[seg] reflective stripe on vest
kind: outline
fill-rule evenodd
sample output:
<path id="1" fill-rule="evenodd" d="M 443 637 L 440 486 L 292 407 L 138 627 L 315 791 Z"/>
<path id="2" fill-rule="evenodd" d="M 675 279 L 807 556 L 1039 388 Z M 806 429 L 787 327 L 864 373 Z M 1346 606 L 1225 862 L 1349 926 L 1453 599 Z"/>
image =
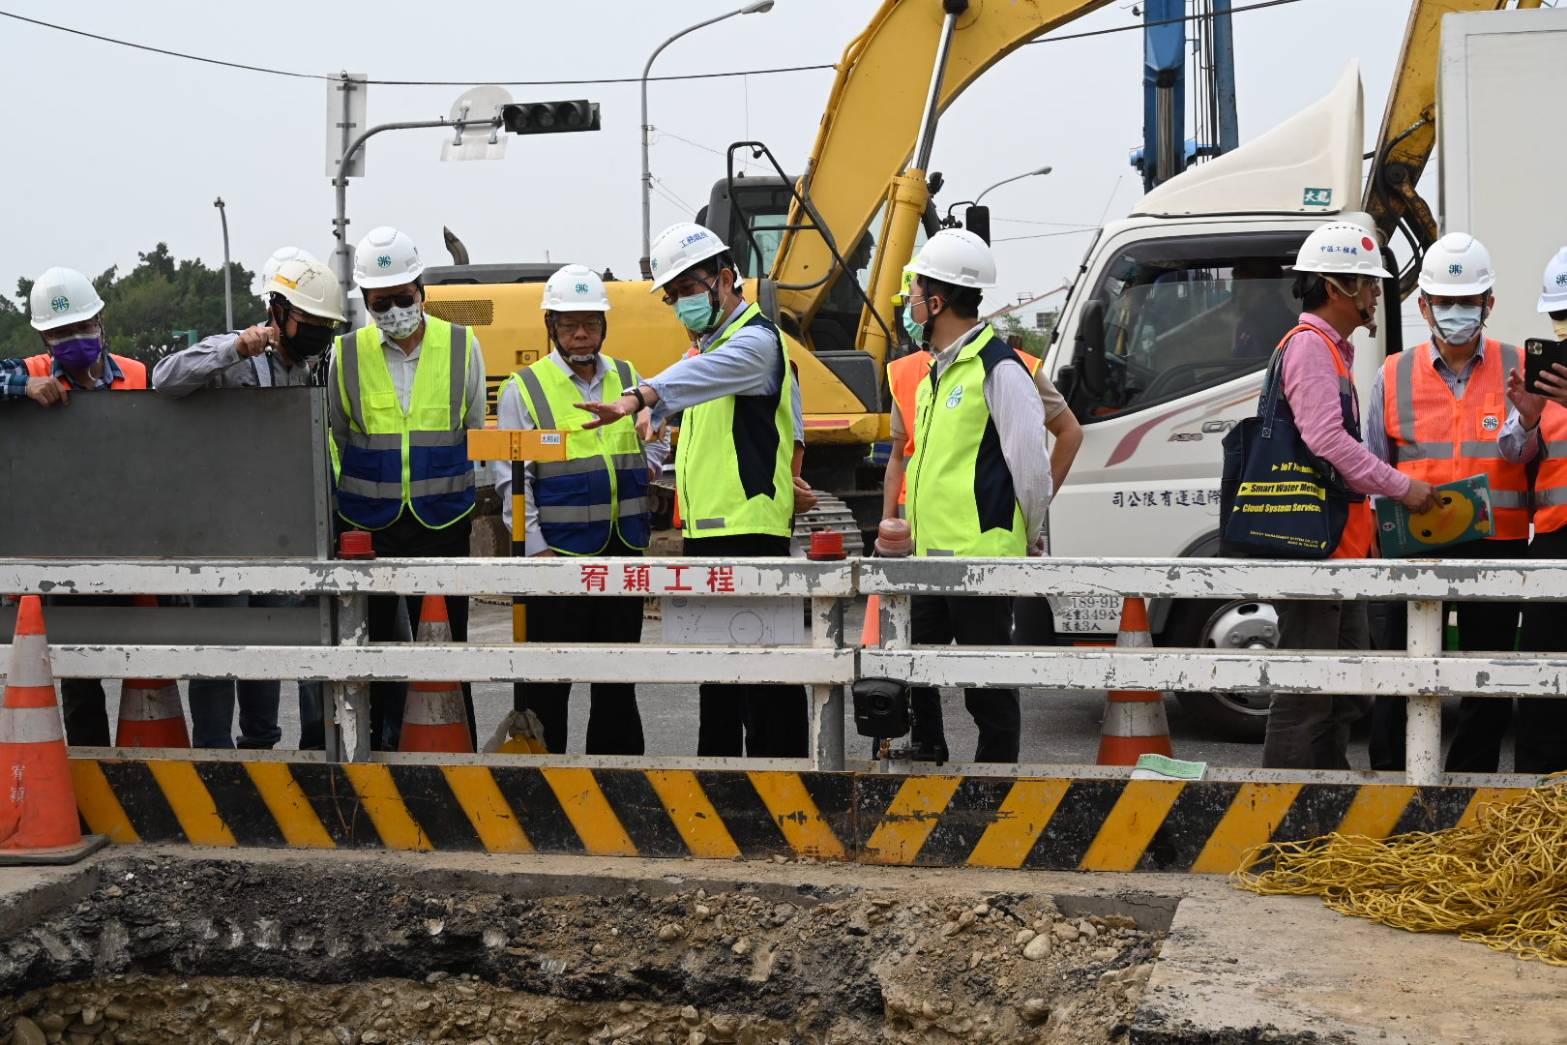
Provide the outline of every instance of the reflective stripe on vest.
<path id="1" fill-rule="evenodd" d="M 1536 533 L 1551 532 L 1567 527 L 1567 408 L 1547 400 L 1538 428 L 1538 437 L 1541 443 L 1533 497 L 1533 522 Z"/>
<path id="2" fill-rule="evenodd" d="M 1340 407 L 1340 417 L 1346 431 L 1359 443 L 1360 435 L 1358 395 L 1349 366 L 1333 340 L 1321 328 L 1303 321 L 1287 332 L 1280 341 L 1278 349 L 1282 351 L 1298 333 L 1314 334 L 1327 348 L 1335 371 Z M 1375 544 L 1375 521 L 1369 498 L 1359 497 L 1348 502 L 1345 526 L 1328 558 L 1364 558 L 1371 555 Z"/>
<path id="3" fill-rule="evenodd" d="M 136 360 L 110 353 L 108 354 L 118 368 L 121 376 L 110 383 L 110 390 L 144 390 L 148 388 L 148 373 L 145 365 Z M 31 377 L 48 377 L 54 375 L 54 362 L 51 355 L 45 353 L 27 357 L 22 361 Z M 67 380 L 74 391 L 76 388 L 75 382 L 66 375 Z"/>
<path id="4" fill-rule="evenodd" d="M 583 398 L 579 389 L 553 358 L 547 356 L 512 376 L 520 399 L 537 428 L 566 431 L 566 461 L 533 463 L 532 495 L 541 532 L 549 548 L 562 554 L 591 555 L 604 551 L 614 533 L 629 547 L 645 550 L 651 539 L 647 466 L 633 416 L 624 417 L 610 425 L 586 431 L 582 429 L 593 417 L 575 406 Z M 603 402 L 613 402 L 638 383 L 638 376 L 629 363 L 603 356 L 607 368 L 602 387 Z"/>
<path id="5" fill-rule="evenodd" d="M 895 360 L 888 365 L 888 385 L 901 413 L 905 428 L 904 455 L 905 463 L 912 459 L 915 449 L 914 420 L 917 392 L 921 381 L 928 376 L 931 360 L 930 354 L 921 350 Z M 1018 357 L 1033 378 L 1044 361 L 1017 348 Z M 907 504 L 907 474 L 906 470 L 899 494 L 898 505 Z"/>
<path id="6" fill-rule="evenodd" d="M 387 528 L 407 509 L 421 525 L 434 530 L 450 526 L 470 514 L 475 502 L 473 468 L 467 456 L 465 423 L 467 370 L 471 350 L 469 330 L 429 315 L 406 413 L 401 406 L 386 360 L 380 329 L 370 325 L 336 341 L 338 394 L 350 427 L 337 464 L 338 514 L 355 526 L 371 530 Z"/>
<path id="7" fill-rule="evenodd" d="M 684 534 L 695 537 L 747 534 L 792 535 L 794 498 L 792 461 L 795 437 L 791 401 L 794 380 L 787 343 L 754 303 L 746 307 L 702 353 L 716 351 L 743 327 L 761 326 L 780 346 L 775 372 L 779 389 L 771 395 L 725 396 L 685 409 L 676 459 L 677 489 Z"/>
<path id="8" fill-rule="evenodd" d="M 907 512 L 918 556 L 1025 556 L 1029 542 L 1024 518 L 983 391 L 987 375 L 995 366 L 1021 362 L 989 325 L 962 349 L 938 378 L 934 373 L 919 384 L 915 416 L 915 453 L 909 464 Z"/>
<path id="9" fill-rule="evenodd" d="M 1462 398 L 1456 398 L 1432 363 L 1430 342 L 1400 352 L 1383 363 L 1385 429 L 1396 468 L 1405 474 L 1436 486 L 1483 473 L 1488 476 L 1494 519 L 1490 539 L 1524 540 L 1529 530 L 1529 489 L 1527 465 L 1502 458 L 1498 437 L 1507 417 L 1506 372 L 1523 366 L 1518 349 L 1488 338 L 1468 378 Z"/>

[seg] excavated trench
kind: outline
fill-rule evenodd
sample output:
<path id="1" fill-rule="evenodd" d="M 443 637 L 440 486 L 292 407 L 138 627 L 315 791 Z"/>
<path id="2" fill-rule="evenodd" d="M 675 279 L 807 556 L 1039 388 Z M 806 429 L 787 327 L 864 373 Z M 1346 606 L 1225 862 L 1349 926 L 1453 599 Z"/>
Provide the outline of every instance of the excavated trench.
<path id="1" fill-rule="evenodd" d="M 12 1045 L 195 1042 L 382 1043 L 643 1042 L 701 1045 L 711 1042 L 1034 1042 L 1079 1044 L 1123 1041 L 1175 905 L 1156 897 L 1101 898 L 966 892 L 951 885 L 915 890 L 786 884 L 482 875 L 410 870 L 406 864 L 257 864 L 220 860 L 118 858 L 99 864 L 91 893 L 15 925 L 0 941 L 0 1041 Z"/>

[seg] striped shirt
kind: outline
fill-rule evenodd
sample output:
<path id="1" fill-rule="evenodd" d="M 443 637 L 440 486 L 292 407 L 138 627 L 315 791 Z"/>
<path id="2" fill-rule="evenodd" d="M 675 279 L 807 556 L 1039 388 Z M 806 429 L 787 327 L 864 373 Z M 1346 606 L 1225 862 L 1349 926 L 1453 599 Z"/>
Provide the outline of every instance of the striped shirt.
<path id="1" fill-rule="evenodd" d="M 0 359 L 0 398 L 26 398 L 27 386 L 30 376 L 23 358 Z M 123 373 L 111 355 L 105 353 L 101 358 L 105 365 L 103 372 L 86 390 L 109 389 L 116 380 L 123 378 Z M 53 367 L 53 377 L 73 390 L 78 390 L 74 379 L 56 362 Z"/>

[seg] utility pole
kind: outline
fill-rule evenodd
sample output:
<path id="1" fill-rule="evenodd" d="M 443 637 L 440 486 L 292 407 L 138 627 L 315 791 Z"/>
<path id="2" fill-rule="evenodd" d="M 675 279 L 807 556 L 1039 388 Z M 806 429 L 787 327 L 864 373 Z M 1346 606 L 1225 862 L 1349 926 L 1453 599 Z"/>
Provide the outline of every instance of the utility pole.
<path id="1" fill-rule="evenodd" d="M 220 196 L 214 202 L 214 206 L 219 210 L 223 237 L 223 270 L 224 300 L 226 331 L 234 330 L 234 321 L 232 283 L 230 260 L 229 239 L 225 204 Z"/>

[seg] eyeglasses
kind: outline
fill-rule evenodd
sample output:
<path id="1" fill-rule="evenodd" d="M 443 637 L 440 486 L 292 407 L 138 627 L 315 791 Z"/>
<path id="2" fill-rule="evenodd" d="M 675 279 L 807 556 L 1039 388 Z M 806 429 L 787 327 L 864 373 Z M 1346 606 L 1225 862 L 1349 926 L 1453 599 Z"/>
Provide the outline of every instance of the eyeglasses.
<path id="1" fill-rule="evenodd" d="M 558 332 L 562 334 L 569 334 L 582 332 L 596 333 L 603 329 L 603 319 L 598 316 L 579 316 L 575 317 L 560 317 L 555 320 L 555 325 Z"/>
<path id="2" fill-rule="evenodd" d="M 373 300 L 367 300 L 366 305 L 369 310 L 376 313 L 383 313 L 394 307 L 401 308 L 410 308 L 418 301 L 417 295 L 410 290 L 402 293 Z"/>

